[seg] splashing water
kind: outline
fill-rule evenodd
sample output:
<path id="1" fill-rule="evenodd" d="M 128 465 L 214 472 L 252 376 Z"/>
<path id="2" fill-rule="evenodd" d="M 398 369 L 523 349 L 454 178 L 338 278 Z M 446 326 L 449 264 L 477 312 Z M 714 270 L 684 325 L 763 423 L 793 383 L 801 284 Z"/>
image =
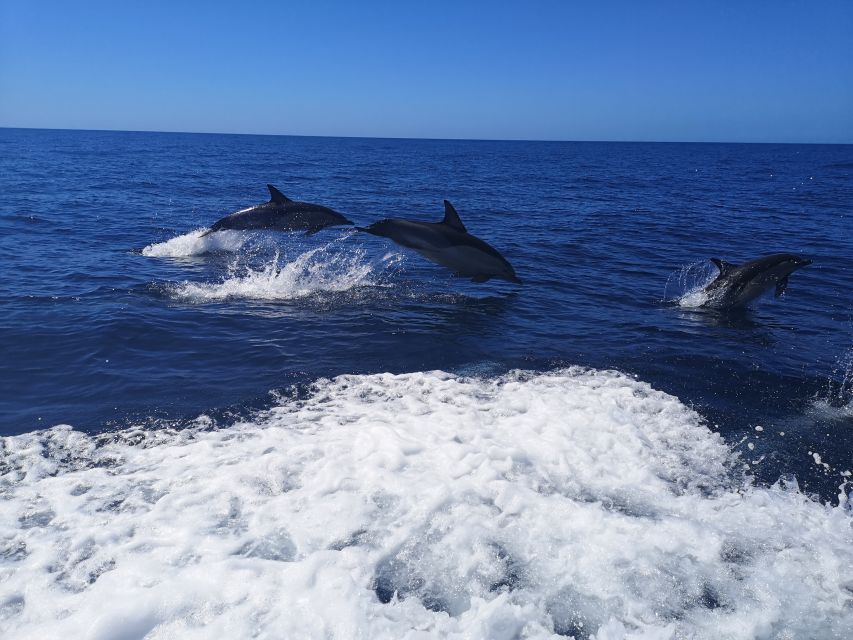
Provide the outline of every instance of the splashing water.
<path id="1" fill-rule="evenodd" d="M 301 298 L 320 292 L 342 292 L 358 287 L 381 286 L 383 273 L 401 263 L 402 255 L 394 253 L 386 254 L 381 260 L 372 262 L 367 260 L 363 249 L 332 250 L 336 240 L 323 246 L 303 252 L 294 259 L 282 264 L 278 250 L 270 261 L 257 269 L 242 264 L 239 258 L 234 261 L 224 279 L 218 283 L 186 282 L 173 286 L 171 293 L 175 298 L 192 302 L 212 302 L 233 299 L 262 300 L 288 300 Z"/>
<path id="2" fill-rule="evenodd" d="M 850 348 L 842 357 L 839 362 L 838 372 L 844 371 L 837 389 L 834 393 L 838 400 L 845 401 L 847 405 L 853 408 L 853 348 Z"/>
<path id="3" fill-rule="evenodd" d="M 667 302 L 673 302 L 682 307 L 691 308 L 700 307 L 708 301 L 709 295 L 703 290 L 717 275 L 716 269 L 709 263 L 704 260 L 686 265 L 669 276 L 665 286 L 663 300 Z M 669 294 L 672 289 L 674 294 Z"/>
<path id="4" fill-rule="evenodd" d="M 833 377 L 829 380 L 826 392 L 813 403 L 813 409 L 828 418 L 841 420 L 853 418 L 853 346 L 838 358 L 838 363 L 833 371 Z"/>
<path id="5" fill-rule="evenodd" d="M 178 258 L 204 255 L 214 253 L 236 253 L 241 249 L 248 239 L 249 235 L 236 231 L 222 231 L 201 237 L 208 229 L 201 228 L 163 242 L 151 244 L 142 249 L 142 255 L 149 257 L 157 257 Z"/>

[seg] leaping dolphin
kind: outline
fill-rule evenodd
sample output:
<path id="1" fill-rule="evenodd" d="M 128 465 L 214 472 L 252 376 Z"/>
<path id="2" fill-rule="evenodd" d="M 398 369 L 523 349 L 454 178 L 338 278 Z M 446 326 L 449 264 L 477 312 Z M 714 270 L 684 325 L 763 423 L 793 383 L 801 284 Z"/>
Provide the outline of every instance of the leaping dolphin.
<path id="1" fill-rule="evenodd" d="M 372 224 L 365 228 L 357 227 L 358 230 L 390 239 L 400 245 L 414 250 L 427 259 L 451 270 L 458 276 L 470 279 L 474 282 L 484 282 L 492 278 L 506 280 L 521 285 L 521 281 L 516 275 L 512 266 L 498 251 L 482 240 L 468 233 L 453 205 L 449 201 L 444 200 L 445 214 L 443 221 L 435 223 L 402 219 L 386 219 Z"/>
<path id="2" fill-rule="evenodd" d="M 779 297 L 784 293 L 791 273 L 813 262 L 796 255 L 783 253 L 766 256 L 740 265 L 736 265 L 716 258 L 710 259 L 719 270 L 718 277 L 703 288 L 708 297 L 703 306 L 715 308 L 732 308 L 745 306 L 772 288 L 775 288 L 775 296 Z"/>
<path id="3" fill-rule="evenodd" d="M 352 225 L 352 222 L 339 213 L 327 207 L 310 203 L 292 201 L 272 185 L 267 184 L 271 197 L 270 201 L 238 211 L 218 220 L 202 237 L 214 232 L 227 229 L 240 230 L 257 230 L 266 229 L 280 231 L 304 231 L 309 235 L 317 232 L 326 227 L 342 225 Z"/>

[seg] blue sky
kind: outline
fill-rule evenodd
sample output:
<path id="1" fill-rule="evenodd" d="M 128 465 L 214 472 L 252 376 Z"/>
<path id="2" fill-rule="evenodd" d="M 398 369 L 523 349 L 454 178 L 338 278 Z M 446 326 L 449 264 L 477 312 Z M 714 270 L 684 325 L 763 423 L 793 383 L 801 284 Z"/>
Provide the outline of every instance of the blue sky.
<path id="1" fill-rule="evenodd" d="M 495 138 L 499 139 L 853 142 L 853 0 L 760 0 L 548 2 L 235 2 L 157 1 L 133 2 L 0 0 L 0 126 L 404 137 Z"/>

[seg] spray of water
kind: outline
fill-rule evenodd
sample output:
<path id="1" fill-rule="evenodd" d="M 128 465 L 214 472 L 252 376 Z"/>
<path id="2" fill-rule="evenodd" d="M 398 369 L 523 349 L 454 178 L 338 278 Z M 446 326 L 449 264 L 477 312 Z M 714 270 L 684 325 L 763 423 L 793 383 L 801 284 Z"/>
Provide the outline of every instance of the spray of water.
<path id="1" fill-rule="evenodd" d="M 305 251 L 290 260 L 277 251 L 270 260 L 256 267 L 248 264 L 242 256 L 235 257 L 222 281 L 212 283 L 187 281 L 173 286 L 170 292 L 174 298 L 186 301 L 200 303 L 239 299 L 254 300 L 293 300 L 323 292 L 341 292 L 360 287 L 382 286 L 401 261 L 400 254 L 390 253 L 377 260 L 370 260 L 363 249 L 350 246 L 344 248 L 336 246 L 340 243 L 340 238 L 321 246 Z"/>
<path id="2" fill-rule="evenodd" d="M 853 346 L 839 357 L 830 377 L 825 391 L 821 397 L 816 398 L 813 406 L 817 411 L 830 417 L 835 417 L 839 419 L 853 418 Z"/>
<path id="3" fill-rule="evenodd" d="M 707 302 L 708 296 L 704 291 L 704 287 L 712 281 L 717 275 L 713 266 L 708 262 L 703 260 L 686 265 L 671 274 L 668 278 L 665 286 L 663 300 L 667 302 L 675 303 L 680 306 L 689 308 L 698 307 Z"/>
<path id="4" fill-rule="evenodd" d="M 248 239 L 250 235 L 237 231 L 222 231 L 205 236 L 201 236 L 207 229 L 201 228 L 163 242 L 151 244 L 142 249 L 142 255 L 149 257 L 181 258 L 204 255 L 214 253 L 236 253 L 241 249 Z"/>

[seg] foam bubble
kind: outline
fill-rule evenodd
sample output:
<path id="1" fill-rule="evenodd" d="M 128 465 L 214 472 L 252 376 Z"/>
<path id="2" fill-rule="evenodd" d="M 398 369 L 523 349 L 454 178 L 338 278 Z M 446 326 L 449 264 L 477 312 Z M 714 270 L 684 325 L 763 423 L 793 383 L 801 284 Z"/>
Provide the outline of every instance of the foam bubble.
<path id="1" fill-rule="evenodd" d="M 259 268 L 244 267 L 236 260 L 227 274 L 219 283 L 187 282 L 172 286 L 171 293 L 175 298 L 198 303 L 219 301 L 232 299 L 267 300 L 288 300 L 300 298 L 320 292 L 340 292 L 359 287 L 378 285 L 380 276 L 384 269 L 397 263 L 400 257 L 396 254 L 392 254 L 376 264 L 366 260 L 363 250 L 333 251 L 330 244 L 303 252 L 294 259 L 280 264 L 279 253 L 275 254 L 272 260 Z"/>
<path id="2" fill-rule="evenodd" d="M 239 251 L 248 239 L 247 235 L 238 231 L 227 230 L 221 231 L 202 237 L 208 229 L 201 228 L 160 243 L 154 243 L 143 248 L 142 255 L 150 257 L 168 257 L 175 258 L 196 256 L 214 253 L 234 253 Z"/>
<path id="3" fill-rule="evenodd" d="M 421 638 L 433 637 L 546 638 L 555 633 L 578 638 L 847 638 L 853 622 L 853 522 L 845 495 L 837 508 L 807 500 L 791 479 L 769 488 L 744 483 L 731 472 L 732 453 L 695 413 L 675 399 L 623 374 L 572 369 L 542 374 L 515 372 L 493 379 L 462 378 L 441 372 L 340 377 L 316 382 L 308 393 L 294 394 L 253 418 L 216 430 L 202 423 L 182 430 L 131 431 L 91 437 L 66 426 L 0 440 L 0 613 L 7 637 L 167 638 L 254 637 Z"/>

